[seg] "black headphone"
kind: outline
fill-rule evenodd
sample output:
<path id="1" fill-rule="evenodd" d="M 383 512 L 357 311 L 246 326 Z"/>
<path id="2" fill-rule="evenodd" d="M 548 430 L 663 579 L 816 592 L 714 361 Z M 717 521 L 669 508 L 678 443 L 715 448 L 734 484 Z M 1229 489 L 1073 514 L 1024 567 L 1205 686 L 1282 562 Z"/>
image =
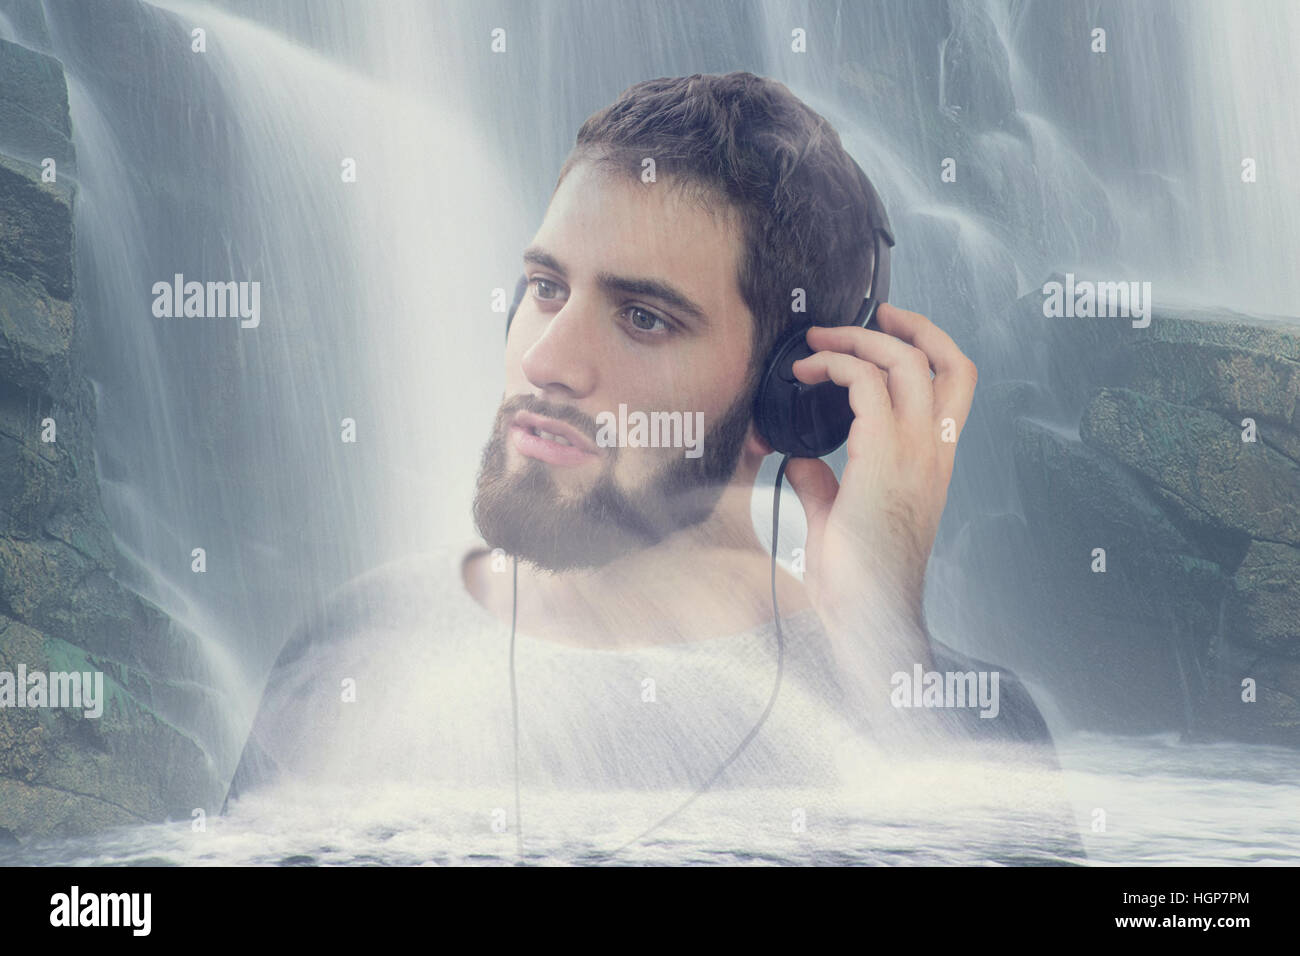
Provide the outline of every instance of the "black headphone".
<path id="1" fill-rule="evenodd" d="M 776 702 L 783 677 L 785 644 L 777 598 L 777 545 L 781 487 L 787 464 L 792 457 L 820 458 L 836 450 L 846 441 L 854 418 L 848 396 L 848 389 L 829 381 L 810 386 L 794 378 L 792 362 L 813 354 L 805 339 L 807 329 L 818 322 L 811 318 L 786 331 L 769 351 L 754 400 L 755 425 L 774 450 L 783 456 L 774 479 L 771 560 L 771 595 L 777 650 L 776 679 L 766 707 L 753 728 L 710 777 L 686 801 L 642 833 L 602 856 L 609 858 L 653 832 L 688 807 L 714 784 L 760 731 Z M 862 174 L 868 197 L 868 209 L 873 242 L 872 270 L 866 294 L 852 325 L 867 328 L 873 323 L 878 305 L 888 299 L 890 272 L 890 249 L 895 242 L 884 207 L 871 182 Z M 512 561 L 512 611 L 509 665 L 514 737 L 514 768 L 517 853 L 523 862 L 522 811 L 519 765 L 519 728 L 515 662 L 518 578 L 518 559 Z M 530 282 L 521 275 L 507 319 L 506 335 Z"/>
<path id="2" fill-rule="evenodd" d="M 777 341 L 769 352 L 755 397 L 754 417 L 757 428 L 775 452 L 795 457 L 820 458 L 838 449 L 847 439 L 854 416 L 849 403 L 848 389 L 829 381 L 810 386 L 798 380 L 791 369 L 794 362 L 813 354 L 805 339 L 807 329 L 818 321 L 808 319 L 787 330 Z M 852 325 L 865 328 L 871 327 L 879 304 L 887 301 L 890 281 L 890 250 L 895 242 L 885 209 L 874 187 L 863 173 L 862 180 L 866 188 L 873 243 L 872 269 L 865 297 Z M 529 284 L 525 275 L 518 280 L 506 324 L 506 335 Z"/>

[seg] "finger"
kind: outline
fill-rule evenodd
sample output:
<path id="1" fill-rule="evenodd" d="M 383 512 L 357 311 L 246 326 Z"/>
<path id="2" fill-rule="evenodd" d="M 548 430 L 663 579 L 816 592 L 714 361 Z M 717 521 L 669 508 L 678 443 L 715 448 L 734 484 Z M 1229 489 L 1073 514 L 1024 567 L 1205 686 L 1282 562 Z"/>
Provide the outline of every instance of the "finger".
<path id="1" fill-rule="evenodd" d="M 804 509 L 808 528 L 807 547 L 808 552 L 816 551 L 826 522 L 838 493 L 839 483 L 832 468 L 823 459 L 797 458 L 790 460 L 786 468 L 785 475 Z"/>
<path id="2" fill-rule="evenodd" d="M 876 311 L 877 322 L 883 331 L 908 343 L 925 353 L 936 375 L 933 383 L 934 415 L 939 420 L 949 417 L 954 419 L 958 434 L 962 430 L 970 410 L 978 374 L 975 364 L 964 354 L 949 335 L 923 315 L 898 308 L 883 302 Z"/>
<path id="3" fill-rule="evenodd" d="M 852 354 L 887 371 L 886 382 L 893 407 L 903 426 L 910 430 L 928 429 L 933 421 L 934 396 L 929 359 L 923 351 L 891 335 L 854 326 L 826 327 L 814 326 L 807 331 L 806 340 L 813 350 L 832 350 Z"/>
<path id="4" fill-rule="evenodd" d="M 854 414 L 854 425 L 857 431 L 879 438 L 892 434 L 895 429 L 893 409 L 886 382 L 886 373 L 878 367 L 855 356 L 833 351 L 821 351 L 793 363 L 792 368 L 797 378 L 807 384 L 818 384 L 829 380 L 848 389 L 850 406 Z"/>

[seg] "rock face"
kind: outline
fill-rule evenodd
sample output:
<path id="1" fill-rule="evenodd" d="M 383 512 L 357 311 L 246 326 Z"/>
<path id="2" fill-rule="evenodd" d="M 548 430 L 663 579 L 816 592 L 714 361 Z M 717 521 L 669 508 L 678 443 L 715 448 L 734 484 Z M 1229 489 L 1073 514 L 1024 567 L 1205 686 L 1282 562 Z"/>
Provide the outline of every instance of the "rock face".
<path id="1" fill-rule="evenodd" d="M 100 505 L 93 450 L 95 403 L 91 386 L 80 370 L 73 225 L 75 167 L 65 80 L 58 60 L 0 39 L 0 672 L 102 672 L 106 699 L 101 717 L 86 717 L 81 709 L 0 707 L 0 843 L 32 835 L 83 833 L 118 824 L 190 817 L 196 807 L 212 813 L 223 786 L 198 741 L 178 726 L 174 715 L 200 712 L 204 687 L 211 687 L 196 638 L 114 579 L 117 550 Z M 39 18 L 39 6 L 9 6 L 10 22 L 19 10 Z M 42 181 L 45 159 L 54 160 L 55 181 Z"/>
<path id="2" fill-rule="evenodd" d="M 1035 343 L 1034 354 L 1021 368 L 1036 381 L 1014 380 L 1015 361 L 1004 380 L 981 385 L 975 401 L 988 440 L 1013 450 L 1012 478 L 1025 516 L 988 520 L 976 535 L 984 547 L 1008 549 L 1024 557 L 1013 567 L 989 573 L 988 587 L 1001 588 L 1008 626 L 1040 649 L 1038 663 L 1074 720 L 1086 728 L 1129 731 L 1180 729 L 1197 738 L 1225 738 L 1300 746 L 1300 322 L 1227 314 L 1154 312 L 1150 327 L 1141 330 L 1122 318 L 1044 319 L 1041 292 L 1024 297 L 1013 320 L 1021 341 Z M 1094 570 L 1096 548 L 1105 549 L 1105 573 Z"/>

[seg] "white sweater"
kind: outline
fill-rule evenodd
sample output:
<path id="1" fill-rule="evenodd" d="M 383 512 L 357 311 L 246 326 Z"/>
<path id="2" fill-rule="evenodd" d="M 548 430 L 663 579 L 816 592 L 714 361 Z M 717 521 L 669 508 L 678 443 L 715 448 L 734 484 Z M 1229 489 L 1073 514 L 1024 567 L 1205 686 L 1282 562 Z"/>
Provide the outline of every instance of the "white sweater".
<path id="1" fill-rule="evenodd" d="M 466 591 L 460 571 L 469 542 L 385 565 L 353 581 L 289 642 L 273 670 L 232 789 L 233 797 L 273 780 L 311 787 L 356 786 L 373 795 L 377 787 L 446 786 L 443 802 L 452 791 L 470 793 L 469 820 L 487 803 L 512 808 L 514 779 L 508 625 L 497 620 Z M 619 807 L 624 836 L 661 817 L 714 775 L 754 727 L 769 701 L 777 671 L 775 628 L 770 621 L 756 630 L 698 641 L 629 650 L 586 649 L 517 634 L 516 663 L 519 718 L 519 782 L 526 806 L 546 799 L 582 817 Z M 784 617 L 785 661 L 779 699 L 759 732 L 708 789 L 758 801 L 740 816 L 773 819 L 771 826 L 788 828 L 792 792 L 801 792 L 796 813 L 832 792 L 842 808 L 844 793 L 865 787 L 887 818 L 914 811 L 932 819 L 975 813 L 992 820 L 1004 810 L 987 808 L 987 795 L 1011 808 L 1015 828 L 1034 815 L 1055 834 L 1073 830 L 1059 787 L 1050 740 L 1003 746 L 991 760 L 939 762 L 905 768 L 879 755 L 840 718 L 833 666 L 820 622 L 811 610 Z M 1046 731 L 1031 700 L 1010 674 L 1003 684 L 1003 727 L 1029 726 L 1033 734 Z M 939 667 L 980 665 L 935 642 L 933 648 Z M 682 820 L 711 833 L 704 799 Z M 989 776 L 1014 764 L 1029 769 L 1009 784 Z M 736 820 L 738 803 L 729 797 L 728 820 Z M 934 803 L 950 793 L 962 806 Z M 1061 844 L 1077 847 L 1077 835 L 1069 831 Z M 626 807 L 610 796 L 628 791 Z"/>

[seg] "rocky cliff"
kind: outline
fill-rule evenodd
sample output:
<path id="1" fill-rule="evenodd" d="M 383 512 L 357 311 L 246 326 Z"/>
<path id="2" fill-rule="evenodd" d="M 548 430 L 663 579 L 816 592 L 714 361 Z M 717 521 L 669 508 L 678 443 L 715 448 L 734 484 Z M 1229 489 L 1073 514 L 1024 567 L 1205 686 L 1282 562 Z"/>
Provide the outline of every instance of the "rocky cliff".
<path id="1" fill-rule="evenodd" d="M 78 309 L 73 232 L 76 172 L 63 67 L 48 55 L 0 39 L 0 673 L 103 672 L 106 702 L 98 719 L 71 708 L 0 708 L 0 841 L 41 834 L 73 834 L 124 823 L 190 818 L 195 807 L 211 812 L 223 786 L 198 740 L 174 723 L 174 716 L 202 708 L 206 674 L 198 641 L 155 607 L 115 581 L 116 547 L 100 506 L 93 448 L 96 401 L 80 361 L 81 330 L 90 319 Z M 26 5 L 28 32 L 42 25 Z"/>
<path id="2" fill-rule="evenodd" d="M 1125 318 L 1044 318 L 1042 293 L 1026 295 L 1011 319 L 1011 340 L 1025 345 L 1002 381 L 981 381 L 970 433 L 1007 449 L 1008 482 L 1020 500 L 1020 513 L 981 520 L 967 542 L 973 603 L 988 608 L 986 626 L 1031 649 L 1035 669 L 1078 725 L 1131 733 L 1179 728 L 1195 739 L 1226 738 L 1300 746 L 1300 322 L 1223 313 L 1155 311 L 1148 328 L 1136 328 Z M 1005 567 L 981 566 L 974 556 L 982 552 L 1020 555 Z M 1105 570 L 1096 562 L 1095 549 L 1104 549 Z"/>

